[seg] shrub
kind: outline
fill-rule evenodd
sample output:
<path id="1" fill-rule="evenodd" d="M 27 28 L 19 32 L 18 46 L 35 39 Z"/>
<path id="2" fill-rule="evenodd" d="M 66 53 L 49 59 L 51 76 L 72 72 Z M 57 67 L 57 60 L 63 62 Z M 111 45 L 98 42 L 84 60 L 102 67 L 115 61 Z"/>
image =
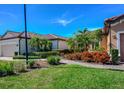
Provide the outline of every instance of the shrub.
<path id="1" fill-rule="evenodd" d="M 74 51 L 69 49 L 66 49 L 62 50 L 55 50 L 59 52 L 59 55 L 64 56 L 66 54 L 73 53 Z"/>
<path id="2" fill-rule="evenodd" d="M 60 58 L 59 56 L 50 56 L 47 58 L 47 62 L 52 65 L 56 65 L 59 64 Z"/>
<path id="3" fill-rule="evenodd" d="M 83 60 L 87 62 L 91 62 L 94 61 L 93 58 L 93 56 L 91 52 L 86 52 L 88 51 L 84 52 L 83 51 L 81 58 L 81 60 Z"/>
<path id="4" fill-rule="evenodd" d="M 105 64 L 105 63 L 110 61 L 110 57 L 106 51 L 102 51 L 104 52 L 94 52 L 92 53 L 93 57 L 93 59 L 96 63 L 100 63 L 100 62 L 104 64 Z"/>
<path id="5" fill-rule="evenodd" d="M 64 55 L 64 58 L 66 58 L 70 60 L 81 60 L 82 53 L 72 53 Z"/>
<path id="6" fill-rule="evenodd" d="M 59 52 L 55 51 L 51 51 L 47 52 L 33 52 L 32 54 L 35 56 L 39 56 L 41 58 L 46 58 L 50 56 L 55 56 L 59 55 Z"/>
<path id="7" fill-rule="evenodd" d="M 25 62 L 19 61 L 4 61 L 0 60 L 0 76 L 12 75 L 18 73 L 26 71 L 26 66 Z"/>
<path id="8" fill-rule="evenodd" d="M 26 70 L 26 62 L 22 61 L 14 61 L 13 64 L 13 69 L 15 73 L 25 72 Z"/>
<path id="9" fill-rule="evenodd" d="M 119 64 L 118 61 L 118 57 L 119 59 L 118 54 L 119 54 L 118 49 L 111 49 L 111 55 L 112 63 L 115 64 Z"/>
<path id="10" fill-rule="evenodd" d="M 85 51 L 87 52 L 78 53 L 66 54 L 64 57 L 70 60 L 82 60 L 86 62 L 92 62 L 101 63 L 105 64 L 105 63 L 110 61 L 110 57 L 107 52 L 103 51 L 103 52 L 94 51 L 96 52 L 91 52 Z"/>
<path id="11" fill-rule="evenodd" d="M 28 61 L 28 65 L 31 69 L 33 67 L 36 61 L 34 60 L 30 60 Z"/>
<path id="12" fill-rule="evenodd" d="M 0 76 L 3 76 L 10 75 L 14 73 L 13 68 L 13 63 L 11 62 L 0 62 Z"/>

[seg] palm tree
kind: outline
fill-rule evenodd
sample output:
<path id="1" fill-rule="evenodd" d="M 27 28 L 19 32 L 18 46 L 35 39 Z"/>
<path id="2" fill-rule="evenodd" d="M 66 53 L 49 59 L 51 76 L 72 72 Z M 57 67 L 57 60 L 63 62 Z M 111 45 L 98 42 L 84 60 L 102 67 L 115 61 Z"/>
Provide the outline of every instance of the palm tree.
<path id="1" fill-rule="evenodd" d="M 35 37 L 31 38 L 31 40 L 29 42 L 29 43 L 31 46 L 32 47 L 38 51 L 36 52 L 40 51 L 41 46 L 42 46 L 40 38 L 36 37 Z"/>
<path id="2" fill-rule="evenodd" d="M 75 33 L 73 37 L 69 38 L 69 40 L 67 42 L 68 46 L 69 44 L 70 49 L 73 49 L 75 51 L 80 51 L 78 52 L 83 51 L 88 51 L 89 50 L 89 46 L 92 44 L 94 44 L 95 48 L 96 47 L 101 39 L 101 30 L 97 30 L 92 32 L 88 31 L 86 27 L 83 31 L 79 30 L 78 29 L 77 33 Z"/>
<path id="3" fill-rule="evenodd" d="M 52 48 L 52 42 L 48 40 L 47 41 L 46 49 L 49 50 L 53 49 Z"/>
<path id="4" fill-rule="evenodd" d="M 32 40 L 29 41 L 29 43 L 31 46 L 32 47 L 38 51 L 36 52 L 43 51 L 47 51 L 51 49 L 52 42 L 46 39 L 38 37 L 34 37 L 30 39 Z"/>
<path id="5" fill-rule="evenodd" d="M 102 35 L 102 30 L 101 29 L 97 29 L 99 30 L 92 31 L 89 36 L 90 36 L 90 37 L 92 41 L 93 46 L 94 44 L 94 48 L 99 47 L 99 41 L 101 41 L 102 37 L 101 33 Z"/>
<path id="6" fill-rule="evenodd" d="M 75 50 L 75 46 L 76 42 L 75 44 L 75 38 L 73 36 L 71 39 L 70 37 L 67 41 L 67 44 L 71 50 Z"/>
<path id="7" fill-rule="evenodd" d="M 83 31 L 80 31 L 80 30 L 75 34 L 77 43 L 78 45 L 78 49 L 81 51 L 88 51 L 89 47 L 89 45 L 91 42 L 91 40 L 89 36 L 89 32 L 86 27 Z"/>

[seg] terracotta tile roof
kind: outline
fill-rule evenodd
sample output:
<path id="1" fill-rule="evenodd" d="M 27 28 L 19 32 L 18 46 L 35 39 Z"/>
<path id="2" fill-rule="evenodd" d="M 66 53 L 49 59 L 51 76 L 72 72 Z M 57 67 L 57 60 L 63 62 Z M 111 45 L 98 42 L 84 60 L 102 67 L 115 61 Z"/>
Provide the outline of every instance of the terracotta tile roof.
<path id="1" fill-rule="evenodd" d="M 112 22 L 122 18 L 124 18 L 124 14 L 122 14 L 118 16 L 114 16 L 105 20 L 105 22 Z"/>
<path id="2" fill-rule="evenodd" d="M 20 34 L 20 32 L 7 31 L 6 33 L 1 36 L 1 39 L 5 39 L 5 38 L 13 38 L 13 37 L 18 37 L 18 35 Z M 8 34 L 7 36 L 6 34 Z M 6 36 L 5 35 L 6 35 Z"/>
<path id="3" fill-rule="evenodd" d="M 46 35 L 42 35 L 42 37 L 52 40 L 54 39 L 58 39 L 67 40 L 67 38 L 53 34 L 48 34 Z"/>
<path id="4" fill-rule="evenodd" d="M 51 40 L 61 39 L 62 40 L 67 40 L 67 38 L 60 36 L 52 34 L 43 35 L 30 32 L 28 32 L 27 36 L 28 38 L 37 37 L 45 38 Z M 2 35 L 0 39 L 4 39 L 17 38 L 24 38 L 25 37 L 25 33 L 23 32 L 18 32 L 8 31 L 3 35 Z M 7 34 L 7 35 L 6 36 L 6 34 Z"/>
<path id="5" fill-rule="evenodd" d="M 41 37 L 42 35 L 34 33 L 28 32 L 27 35 L 28 38 L 34 37 L 38 36 L 36 37 Z M 19 37 L 25 38 L 23 37 L 25 37 L 25 33 L 23 31 L 20 35 L 19 33 Z"/>

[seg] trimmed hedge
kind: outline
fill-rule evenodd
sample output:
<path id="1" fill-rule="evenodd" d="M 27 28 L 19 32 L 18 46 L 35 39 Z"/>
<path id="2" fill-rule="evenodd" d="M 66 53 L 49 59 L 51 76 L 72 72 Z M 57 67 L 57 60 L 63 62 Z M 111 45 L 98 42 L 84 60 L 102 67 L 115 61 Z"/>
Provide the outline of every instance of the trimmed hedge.
<path id="1" fill-rule="evenodd" d="M 41 58 L 46 58 L 50 56 L 55 56 L 59 55 L 59 52 L 55 51 L 50 51 L 46 52 L 33 52 L 32 55 L 35 56 L 39 56 Z"/>
<path id="2" fill-rule="evenodd" d="M 119 57 L 118 56 L 119 52 L 118 49 L 111 49 L 111 55 L 112 63 L 115 64 L 119 64 L 118 61 Z"/>
<path id="3" fill-rule="evenodd" d="M 18 55 L 20 56 L 14 56 L 13 59 L 26 59 L 26 56 Z M 29 59 L 40 59 L 40 57 L 38 56 L 28 56 Z"/>

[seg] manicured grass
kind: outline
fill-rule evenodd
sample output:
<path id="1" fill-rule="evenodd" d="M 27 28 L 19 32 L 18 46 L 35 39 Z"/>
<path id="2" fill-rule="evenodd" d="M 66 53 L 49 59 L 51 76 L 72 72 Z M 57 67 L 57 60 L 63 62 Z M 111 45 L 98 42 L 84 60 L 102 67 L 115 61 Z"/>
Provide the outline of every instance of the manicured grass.
<path id="1" fill-rule="evenodd" d="M 124 88 L 124 72 L 122 71 L 118 71 L 106 70 L 100 69 L 88 68 L 76 65 L 63 65 L 59 66 L 53 67 L 46 69 L 42 69 L 34 70 L 30 72 L 21 74 L 22 75 L 16 76 L 9 76 L 0 78 L 0 88 L 46 88 L 67 88 Z"/>

